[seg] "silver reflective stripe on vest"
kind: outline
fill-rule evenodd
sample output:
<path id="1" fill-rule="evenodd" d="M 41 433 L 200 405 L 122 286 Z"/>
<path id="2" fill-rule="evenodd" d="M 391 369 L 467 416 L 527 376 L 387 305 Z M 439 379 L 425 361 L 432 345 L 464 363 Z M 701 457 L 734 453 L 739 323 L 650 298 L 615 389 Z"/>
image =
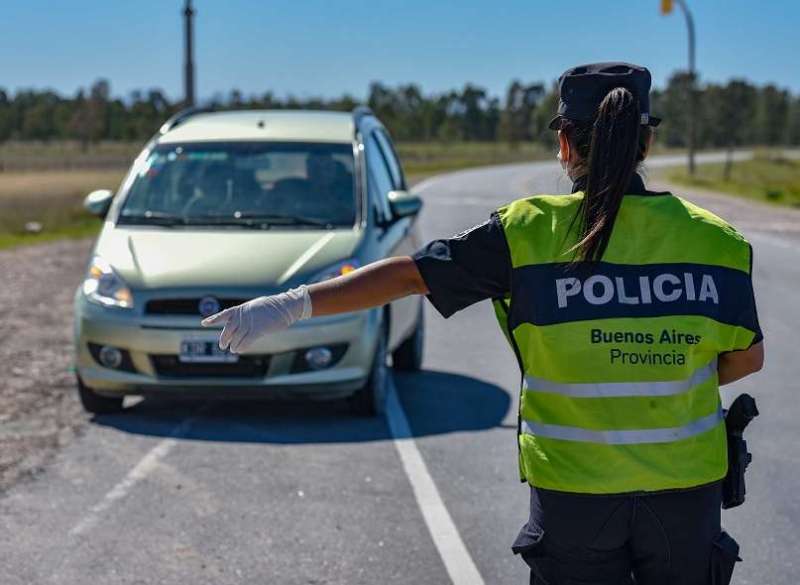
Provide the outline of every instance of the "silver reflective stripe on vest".
<path id="1" fill-rule="evenodd" d="M 717 371 L 717 362 L 716 357 L 712 362 L 696 370 L 689 379 L 670 381 L 590 383 L 561 383 L 534 376 L 526 375 L 523 390 L 534 392 L 544 392 L 576 397 L 616 397 L 639 396 L 666 396 L 684 393 L 713 377 Z"/>
<path id="2" fill-rule="evenodd" d="M 574 441 L 620 445 L 626 444 L 661 443 L 671 442 L 691 437 L 712 429 L 723 421 L 723 414 L 721 409 L 715 412 L 681 427 L 634 430 L 613 430 L 599 431 L 567 426 L 534 422 L 525 420 L 521 421 L 521 429 L 522 433 L 541 437 Z"/>

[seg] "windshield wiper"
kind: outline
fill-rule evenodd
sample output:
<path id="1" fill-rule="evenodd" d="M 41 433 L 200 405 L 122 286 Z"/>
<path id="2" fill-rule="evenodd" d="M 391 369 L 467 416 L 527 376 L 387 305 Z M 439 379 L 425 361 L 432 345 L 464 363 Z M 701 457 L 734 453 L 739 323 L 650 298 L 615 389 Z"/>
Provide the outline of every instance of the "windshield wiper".
<path id="1" fill-rule="evenodd" d="M 257 229 L 266 229 L 275 225 L 305 225 L 329 229 L 334 226 L 329 222 L 309 218 L 290 215 L 251 213 L 240 213 L 235 215 L 214 217 L 216 216 L 187 218 L 186 225 L 193 225 L 236 226 Z"/>
<path id="2" fill-rule="evenodd" d="M 266 229 L 276 225 L 296 225 L 311 226 L 328 229 L 333 227 L 332 223 L 309 218 L 276 214 L 268 214 L 240 213 L 230 216 L 219 216 L 195 217 L 179 216 L 157 211 L 147 211 L 143 214 L 129 215 L 120 215 L 119 224 L 138 225 L 156 225 L 169 227 L 174 226 L 223 226 L 240 227 L 254 229 Z"/>
<path id="3" fill-rule="evenodd" d="M 187 218 L 157 211 L 146 211 L 145 213 L 132 215 L 120 215 L 118 223 L 132 225 L 153 225 L 166 226 L 187 225 Z"/>
<path id="4" fill-rule="evenodd" d="M 238 219 L 234 217 L 220 217 L 218 218 L 210 217 L 208 218 L 195 218 L 187 219 L 187 225 L 193 226 L 230 227 L 239 227 L 253 229 L 268 229 L 271 225 L 264 221 L 258 221 L 250 219 Z"/>
<path id="5" fill-rule="evenodd" d="M 296 215 L 282 215 L 278 213 L 269 213 L 265 214 L 255 213 L 243 213 L 239 212 L 233 219 L 249 222 L 255 222 L 271 224 L 302 225 L 306 225 L 318 227 L 329 228 L 333 227 L 332 222 L 315 219 L 309 217 L 303 217 Z"/>

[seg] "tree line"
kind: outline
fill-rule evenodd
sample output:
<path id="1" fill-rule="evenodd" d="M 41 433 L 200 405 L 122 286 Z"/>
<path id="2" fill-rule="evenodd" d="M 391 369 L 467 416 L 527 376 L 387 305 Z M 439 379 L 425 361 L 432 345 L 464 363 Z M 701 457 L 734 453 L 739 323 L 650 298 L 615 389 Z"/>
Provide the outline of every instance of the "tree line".
<path id="1" fill-rule="evenodd" d="M 363 103 L 371 107 L 399 141 L 502 141 L 510 143 L 536 142 L 551 145 L 554 137 L 546 127 L 557 107 L 557 87 L 553 84 L 513 80 L 503 97 L 492 96 L 485 88 L 469 83 L 460 89 L 426 94 L 419 85 L 411 83 L 391 87 L 379 82 L 371 83 L 365 102 L 348 95 L 333 99 L 315 98 L 276 97 L 273 93 L 246 96 L 235 89 L 225 96 L 218 95 L 204 104 L 222 109 L 244 108 L 350 110 Z M 159 89 L 132 92 L 126 99 L 112 96 L 109 82 L 102 79 L 70 97 L 48 90 L 20 90 L 13 94 L 0 88 L 0 142 L 11 140 L 76 140 L 87 146 L 98 141 L 143 141 L 150 137 L 165 119 L 181 109 L 181 103 L 170 99 Z M 697 83 L 695 94 L 698 122 L 696 131 L 698 147 L 734 147 L 746 145 L 800 146 L 800 96 L 773 84 L 756 85 L 742 78 L 723 83 Z M 652 113 L 664 119 L 656 135 L 661 144 L 671 147 L 686 146 L 690 76 L 683 72 L 675 72 L 663 88 L 654 89 L 651 99 Z"/>

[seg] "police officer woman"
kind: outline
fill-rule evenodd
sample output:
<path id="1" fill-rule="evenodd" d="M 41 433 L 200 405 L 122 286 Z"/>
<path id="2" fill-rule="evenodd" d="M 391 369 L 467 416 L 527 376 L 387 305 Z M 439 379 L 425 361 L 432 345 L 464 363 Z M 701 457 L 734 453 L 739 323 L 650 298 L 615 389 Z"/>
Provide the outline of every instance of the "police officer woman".
<path id="1" fill-rule="evenodd" d="M 715 585 L 728 583 L 739 548 L 720 526 L 720 482 L 727 470 L 726 439 L 718 388 L 762 368 L 763 348 L 751 281 L 752 251 L 746 240 L 726 222 L 676 195 L 648 191 L 636 170 L 647 154 L 658 119 L 649 115 L 650 72 L 626 63 L 602 63 L 571 68 L 560 77 L 560 104 L 550 128 L 558 132 L 559 160 L 574 184 L 572 195 L 528 197 L 499 209 L 485 222 L 452 238 L 433 241 L 414 256 L 384 260 L 332 280 L 249 301 L 205 319 L 203 325 L 224 324 L 219 344 L 236 352 L 244 350 L 254 338 L 284 328 L 301 319 L 381 306 L 405 295 L 425 294 L 445 317 L 479 300 L 493 299 L 499 322 L 517 357 L 523 374 L 518 429 L 520 478 L 531 486 L 530 514 L 513 547 L 531 567 L 531 583 L 617 585 Z"/>

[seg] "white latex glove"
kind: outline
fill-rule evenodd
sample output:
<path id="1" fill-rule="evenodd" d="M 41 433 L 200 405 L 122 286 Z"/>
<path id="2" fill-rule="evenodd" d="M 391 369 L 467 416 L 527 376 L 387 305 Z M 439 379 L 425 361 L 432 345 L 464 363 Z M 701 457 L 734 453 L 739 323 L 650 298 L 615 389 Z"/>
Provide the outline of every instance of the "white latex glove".
<path id="1" fill-rule="evenodd" d="M 231 352 L 238 353 L 248 348 L 258 338 L 266 334 L 286 329 L 299 320 L 311 317 L 311 299 L 305 284 L 296 288 L 276 295 L 259 297 L 242 304 L 221 311 L 202 320 L 202 326 L 207 327 L 220 324 L 224 325 L 219 340 L 219 347 L 224 350 L 230 347 Z"/>

